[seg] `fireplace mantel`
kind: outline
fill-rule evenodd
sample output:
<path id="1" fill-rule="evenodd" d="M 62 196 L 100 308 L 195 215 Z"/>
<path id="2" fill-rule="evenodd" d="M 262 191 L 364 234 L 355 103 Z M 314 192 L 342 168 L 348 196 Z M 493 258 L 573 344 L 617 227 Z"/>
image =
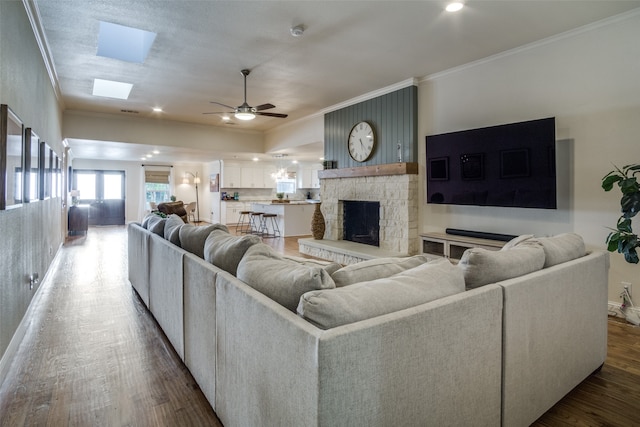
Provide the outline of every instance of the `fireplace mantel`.
<path id="1" fill-rule="evenodd" d="M 376 176 L 403 175 L 418 175 L 418 163 L 412 162 L 410 163 L 395 163 L 358 167 L 335 169 L 318 170 L 318 175 L 320 179 L 347 178 L 357 177 Z"/>

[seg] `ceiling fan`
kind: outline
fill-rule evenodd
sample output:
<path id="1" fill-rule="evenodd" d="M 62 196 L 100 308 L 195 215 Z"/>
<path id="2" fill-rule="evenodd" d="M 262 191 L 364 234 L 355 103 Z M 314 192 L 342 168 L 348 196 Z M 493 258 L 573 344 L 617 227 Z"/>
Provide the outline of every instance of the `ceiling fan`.
<path id="1" fill-rule="evenodd" d="M 243 104 L 237 107 L 233 107 L 228 105 L 213 101 L 210 102 L 233 110 L 226 112 L 206 112 L 202 114 L 225 114 L 223 113 L 233 114 L 237 119 L 246 121 L 254 119 L 256 115 L 260 115 L 281 118 L 285 118 L 289 116 L 286 114 L 264 112 L 262 111 L 274 108 L 276 107 L 272 104 L 268 103 L 252 107 L 248 105 L 247 100 L 246 80 L 248 75 L 250 74 L 250 70 L 244 68 L 241 73 L 244 77 L 244 100 Z"/>

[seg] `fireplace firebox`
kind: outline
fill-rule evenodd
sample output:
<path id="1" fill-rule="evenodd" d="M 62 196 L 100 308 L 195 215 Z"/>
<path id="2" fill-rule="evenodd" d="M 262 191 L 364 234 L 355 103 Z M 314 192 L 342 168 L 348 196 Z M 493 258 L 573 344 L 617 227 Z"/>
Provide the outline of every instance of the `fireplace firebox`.
<path id="1" fill-rule="evenodd" d="M 368 201 L 352 201 L 346 200 L 342 202 L 343 204 L 343 239 L 359 243 L 375 246 L 379 246 L 380 220 L 380 202 Z"/>

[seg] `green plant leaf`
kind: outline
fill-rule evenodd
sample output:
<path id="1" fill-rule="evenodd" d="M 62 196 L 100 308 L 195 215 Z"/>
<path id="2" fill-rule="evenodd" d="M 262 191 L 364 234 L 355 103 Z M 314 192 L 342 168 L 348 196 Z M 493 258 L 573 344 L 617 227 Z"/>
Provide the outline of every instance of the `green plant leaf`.
<path id="1" fill-rule="evenodd" d="M 613 187 L 614 184 L 618 182 L 623 180 L 623 177 L 619 175 L 615 172 L 611 172 L 603 178 L 602 183 L 602 188 L 606 191 L 610 191 Z"/>
<path id="2" fill-rule="evenodd" d="M 607 249 L 608 249 L 609 252 L 614 252 L 618 250 L 618 243 L 620 236 L 620 234 L 616 232 L 615 233 L 611 232 L 608 236 L 606 241 L 608 245 Z"/>
<path id="3" fill-rule="evenodd" d="M 624 194 L 621 199 L 621 211 L 624 215 L 625 218 L 631 218 L 635 216 L 640 210 L 640 191 L 636 191 L 638 192 L 628 194 Z"/>
<path id="4" fill-rule="evenodd" d="M 617 230 L 621 233 L 632 233 L 631 223 L 631 219 L 622 216 L 618 219 L 617 226 Z"/>
<path id="5" fill-rule="evenodd" d="M 625 260 L 629 263 L 631 263 L 638 264 L 639 260 L 639 257 L 636 250 L 632 249 L 624 254 Z"/>

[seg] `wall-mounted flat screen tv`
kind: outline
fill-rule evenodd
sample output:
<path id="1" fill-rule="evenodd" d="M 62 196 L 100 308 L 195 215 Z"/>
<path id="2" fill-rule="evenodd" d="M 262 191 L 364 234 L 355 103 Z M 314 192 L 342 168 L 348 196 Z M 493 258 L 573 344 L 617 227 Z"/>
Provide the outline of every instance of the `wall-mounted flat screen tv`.
<path id="1" fill-rule="evenodd" d="M 427 203 L 552 209 L 556 208 L 555 131 L 555 117 L 427 136 L 426 141 L 426 153 Z"/>

